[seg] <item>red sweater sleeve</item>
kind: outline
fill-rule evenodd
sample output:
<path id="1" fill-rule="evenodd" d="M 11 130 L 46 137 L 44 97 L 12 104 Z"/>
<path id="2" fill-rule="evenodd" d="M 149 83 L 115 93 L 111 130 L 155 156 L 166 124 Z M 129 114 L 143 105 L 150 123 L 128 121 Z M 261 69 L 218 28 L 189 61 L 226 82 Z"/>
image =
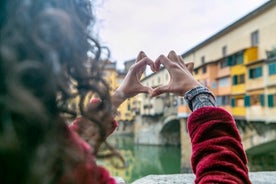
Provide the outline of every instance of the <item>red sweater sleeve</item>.
<path id="1" fill-rule="evenodd" d="M 96 164 L 96 161 L 90 150 L 91 149 L 89 145 L 84 140 L 80 138 L 78 134 L 72 130 L 72 126 L 70 130 L 68 127 L 68 136 L 67 138 L 70 143 L 74 149 L 72 152 L 76 151 L 75 152 L 79 157 L 83 159 L 83 162 L 78 163 L 74 163 L 76 164 L 74 169 L 72 173 L 68 173 L 62 177 L 58 183 L 61 184 L 73 183 L 82 184 L 116 184 L 116 182 L 114 178 L 110 176 L 109 172 L 104 168 Z"/>
<path id="2" fill-rule="evenodd" d="M 223 109 L 215 107 L 203 107 L 193 112 L 188 120 L 188 129 L 192 144 L 192 155 L 191 162 L 193 171 L 196 176 L 195 183 L 216 183 L 243 184 L 251 183 L 248 176 L 247 159 L 245 152 L 241 143 L 241 139 L 233 117 L 228 112 Z"/>

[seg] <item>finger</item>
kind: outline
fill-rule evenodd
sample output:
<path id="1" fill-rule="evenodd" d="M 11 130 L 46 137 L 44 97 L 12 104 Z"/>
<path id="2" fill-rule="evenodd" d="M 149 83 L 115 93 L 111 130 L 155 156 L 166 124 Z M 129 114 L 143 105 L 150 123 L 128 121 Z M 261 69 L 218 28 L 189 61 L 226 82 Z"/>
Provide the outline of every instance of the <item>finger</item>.
<path id="1" fill-rule="evenodd" d="M 98 104 L 102 101 L 98 98 L 94 98 L 94 97 L 90 99 L 90 103 L 94 104 Z"/>
<path id="2" fill-rule="evenodd" d="M 141 85 L 139 88 L 138 92 L 141 93 L 145 93 L 152 94 L 153 90 L 151 87 L 149 87 Z"/>
<path id="3" fill-rule="evenodd" d="M 170 60 L 165 56 L 164 55 L 160 55 L 155 61 L 154 63 L 156 71 L 159 71 L 160 70 L 160 66 L 162 63 L 167 70 L 169 69 L 169 66 L 172 61 Z"/>
<path id="4" fill-rule="evenodd" d="M 138 62 L 145 57 L 147 57 L 145 53 L 142 51 L 140 51 L 137 57 L 136 62 Z"/>
<path id="5" fill-rule="evenodd" d="M 178 56 L 175 51 L 170 51 L 168 55 L 168 57 L 171 61 L 175 62 L 179 62 L 179 60 Z"/>
<path id="6" fill-rule="evenodd" d="M 153 90 L 151 96 L 152 97 L 154 97 L 160 95 L 160 94 L 170 92 L 169 90 L 169 86 L 167 85 L 163 85 L 165 86 L 160 86 L 154 89 Z"/>
<path id="7" fill-rule="evenodd" d="M 90 99 L 90 103 L 88 105 L 88 111 L 92 111 L 96 110 L 96 109 L 101 103 L 102 102 L 101 99 L 97 98 L 94 98 L 94 97 Z"/>
<path id="8" fill-rule="evenodd" d="M 137 62 L 135 68 L 138 69 L 145 69 L 146 66 L 149 65 L 152 71 L 155 71 L 155 66 L 153 61 L 147 57 L 142 58 L 138 63 Z"/>
<path id="9" fill-rule="evenodd" d="M 184 67 L 186 66 L 184 61 L 182 57 L 180 56 L 178 56 L 178 59 L 181 66 Z"/>
<path id="10" fill-rule="evenodd" d="M 185 65 L 191 74 L 193 74 L 194 65 L 195 64 L 191 62 L 186 64 Z"/>

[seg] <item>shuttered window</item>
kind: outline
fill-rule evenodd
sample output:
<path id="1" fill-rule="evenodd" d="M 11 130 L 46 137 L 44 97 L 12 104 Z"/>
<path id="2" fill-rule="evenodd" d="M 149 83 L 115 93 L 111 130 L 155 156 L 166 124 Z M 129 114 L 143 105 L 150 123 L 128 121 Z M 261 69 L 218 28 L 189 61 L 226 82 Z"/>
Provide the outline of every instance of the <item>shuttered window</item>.
<path id="1" fill-rule="evenodd" d="M 260 102 L 261 106 L 265 106 L 265 103 L 264 94 L 260 94 L 259 97 L 260 98 Z"/>
<path id="2" fill-rule="evenodd" d="M 276 73 L 276 62 L 274 62 L 269 64 L 268 63 L 269 75 L 275 75 Z"/>
<path id="3" fill-rule="evenodd" d="M 245 107 L 249 107 L 250 105 L 250 96 L 246 95 L 245 94 L 244 99 Z"/>
<path id="4" fill-rule="evenodd" d="M 249 77 L 250 79 L 254 79 L 257 78 L 262 77 L 262 67 L 260 66 L 258 67 L 249 69 Z"/>
<path id="5" fill-rule="evenodd" d="M 231 101 L 231 106 L 234 107 L 236 106 L 236 102 L 235 98 L 232 98 Z"/>
<path id="6" fill-rule="evenodd" d="M 268 107 L 274 107 L 274 95 L 273 94 L 269 94 L 268 97 Z"/>

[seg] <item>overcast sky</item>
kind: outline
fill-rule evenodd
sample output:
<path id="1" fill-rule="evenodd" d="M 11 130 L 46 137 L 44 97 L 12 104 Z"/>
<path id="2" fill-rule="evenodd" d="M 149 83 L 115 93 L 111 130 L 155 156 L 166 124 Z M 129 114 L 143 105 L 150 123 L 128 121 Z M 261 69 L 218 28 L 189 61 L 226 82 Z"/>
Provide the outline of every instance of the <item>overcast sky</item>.
<path id="1" fill-rule="evenodd" d="M 111 51 L 111 61 L 117 61 L 117 68 L 123 68 L 123 62 L 130 59 L 134 59 L 137 55 L 139 51 L 143 50 L 150 57 L 154 59 L 161 54 L 167 54 L 170 50 L 174 50 L 179 54 L 183 53 L 211 36 L 253 10 L 265 3 L 268 0 L 98 0 L 95 8 L 97 19 L 96 27 L 101 44 L 108 47 Z"/>

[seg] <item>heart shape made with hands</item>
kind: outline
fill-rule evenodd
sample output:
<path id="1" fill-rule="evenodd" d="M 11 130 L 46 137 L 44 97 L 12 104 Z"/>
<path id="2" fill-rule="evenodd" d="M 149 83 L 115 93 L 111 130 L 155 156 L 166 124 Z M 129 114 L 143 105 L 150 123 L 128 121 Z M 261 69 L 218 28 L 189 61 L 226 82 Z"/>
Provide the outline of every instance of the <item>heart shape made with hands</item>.
<path id="1" fill-rule="evenodd" d="M 144 52 L 140 52 L 136 60 L 135 64 L 131 66 L 128 73 L 123 82 L 119 88 L 124 94 L 126 98 L 132 97 L 140 93 L 148 93 L 151 97 L 157 96 L 163 93 L 171 92 L 177 95 L 182 95 L 189 89 L 198 86 L 199 84 L 192 76 L 193 67 L 193 63 L 189 63 L 185 64 L 181 56 L 178 56 L 173 50 L 167 56 L 161 55 L 154 61 L 147 57 Z M 155 73 L 160 71 L 161 64 L 169 72 L 170 78 L 169 83 L 165 85 L 161 85 L 155 88 L 144 86 L 140 81 L 143 73 L 145 72 L 146 66 L 150 66 L 151 70 Z"/>

